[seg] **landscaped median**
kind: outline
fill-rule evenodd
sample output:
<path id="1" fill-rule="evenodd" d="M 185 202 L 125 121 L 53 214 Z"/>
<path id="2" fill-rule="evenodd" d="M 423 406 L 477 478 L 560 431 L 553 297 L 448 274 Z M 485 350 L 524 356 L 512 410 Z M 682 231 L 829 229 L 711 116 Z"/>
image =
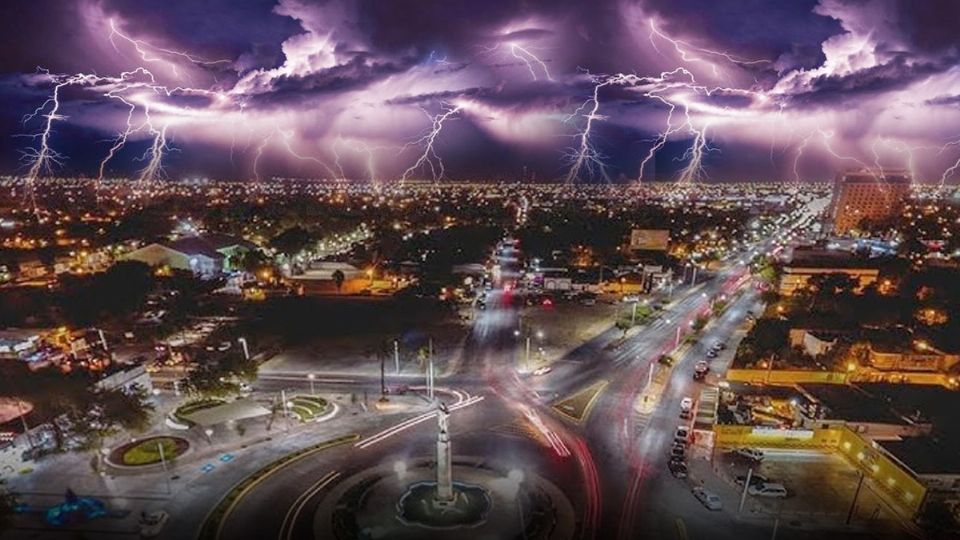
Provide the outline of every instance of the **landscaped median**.
<path id="1" fill-rule="evenodd" d="M 268 477 L 283 468 L 318 452 L 341 445 L 354 442 L 360 439 L 359 433 L 335 438 L 303 448 L 269 463 L 235 485 L 230 490 L 209 513 L 202 526 L 198 536 L 200 540 L 218 540 L 225 520 L 245 495 Z"/>
<path id="2" fill-rule="evenodd" d="M 331 406 L 326 399 L 316 396 L 298 395 L 291 398 L 288 405 L 290 414 L 294 416 L 302 422 L 306 422 L 314 420 L 324 415 L 330 410 Z"/>

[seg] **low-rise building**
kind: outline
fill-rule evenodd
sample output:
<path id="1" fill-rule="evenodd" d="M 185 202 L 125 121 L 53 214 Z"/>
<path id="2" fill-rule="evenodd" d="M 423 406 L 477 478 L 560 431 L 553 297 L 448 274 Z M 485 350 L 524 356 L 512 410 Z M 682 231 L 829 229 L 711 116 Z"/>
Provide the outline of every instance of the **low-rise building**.
<path id="1" fill-rule="evenodd" d="M 839 251 L 815 249 L 798 249 L 794 253 L 792 260 L 783 266 L 778 291 L 780 295 L 789 296 L 800 290 L 807 288 L 811 279 L 818 275 L 841 274 L 846 275 L 856 281 L 855 291 L 859 292 L 864 288 L 877 281 L 879 274 L 879 267 L 869 259 L 856 258 L 847 253 Z"/>

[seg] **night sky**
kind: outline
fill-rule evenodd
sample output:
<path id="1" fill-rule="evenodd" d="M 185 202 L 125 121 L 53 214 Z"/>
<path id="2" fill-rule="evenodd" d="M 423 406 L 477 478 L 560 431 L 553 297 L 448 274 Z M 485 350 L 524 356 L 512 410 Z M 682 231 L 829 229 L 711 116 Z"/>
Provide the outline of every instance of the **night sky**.
<path id="1" fill-rule="evenodd" d="M 827 180 L 840 168 L 878 165 L 912 169 L 920 181 L 954 183 L 960 150 L 960 2 L 953 0 L 436 0 L 8 0 L 0 26 L 1 172 L 29 176 L 78 174 L 90 177 L 255 179 L 277 176 L 366 180 L 431 179 L 564 180 L 574 182 L 778 180 Z"/>

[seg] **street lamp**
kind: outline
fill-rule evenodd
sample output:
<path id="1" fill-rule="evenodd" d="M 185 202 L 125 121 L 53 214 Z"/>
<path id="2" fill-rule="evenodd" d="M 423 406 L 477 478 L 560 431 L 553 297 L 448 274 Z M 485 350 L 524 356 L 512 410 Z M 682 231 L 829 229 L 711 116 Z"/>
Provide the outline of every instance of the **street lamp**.
<path id="1" fill-rule="evenodd" d="M 245 337 L 240 337 L 237 341 L 241 345 L 244 355 L 245 360 L 249 361 L 250 359 L 248 345 L 247 341 Z"/>
<path id="2" fill-rule="evenodd" d="M 311 395 L 315 395 L 315 392 L 314 381 L 316 377 L 314 373 L 310 373 L 307 375 L 308 381 L 309 379 L 310 385 Z"/>

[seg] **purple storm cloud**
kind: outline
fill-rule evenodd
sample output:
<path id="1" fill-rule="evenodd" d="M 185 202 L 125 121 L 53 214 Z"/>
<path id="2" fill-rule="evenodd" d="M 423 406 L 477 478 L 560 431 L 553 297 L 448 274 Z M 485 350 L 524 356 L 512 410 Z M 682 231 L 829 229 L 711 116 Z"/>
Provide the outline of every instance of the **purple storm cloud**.
<path id="1" fill-rule="evenodd" d="M 8 105 L 2 119 L 10 139 L 0 148 L 9 171 L 29 178 L 70 172 L 99 178 L 125 176 L 140 180 L 197 175 L 253 179 L 277 175 L 349 180 L 398 181 L 413 179 L 470 178 L 517 179 L 523 170 L 566 181 L 780 179 L 823 179 L 842 166 L 865 165 L 909 168 L 918 180 L 936 183 L 955 181 L 960 155 L 960 38 L 951 26 L 960 18 L 960 4 L 949 0 L 807 0 L 788 2 L 690 0 L 594 1 L 449 0 L 444 2 L 355 0 L 189 1 L 47 0 L 19 6 L 6 22 L 0 89 Z"/>

